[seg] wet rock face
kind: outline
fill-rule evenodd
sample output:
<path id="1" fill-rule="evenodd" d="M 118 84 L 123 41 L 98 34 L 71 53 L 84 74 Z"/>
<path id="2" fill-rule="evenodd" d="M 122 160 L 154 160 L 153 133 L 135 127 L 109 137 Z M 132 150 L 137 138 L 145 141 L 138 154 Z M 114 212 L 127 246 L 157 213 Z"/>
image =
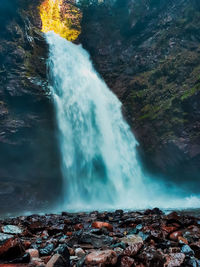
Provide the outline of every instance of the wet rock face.
<path id="1" fill-rule="evenodd" d="M 84 46 L 90 53 L 97 69 L 109 86 L 122 102 L 124 115 L 130 124 L 140 143 L 140 154 L 149 170 L 161 173 L 178 182 L 183 181 L 199 180 L 200 145 L 199 126 L 200 114 L 198 108 L 200 104 L 200 86 L 198 73 L 200 68 L 199 51 L 199 17 L 200 13 L 199 2 L 194 0 L 150 1 L 119 0 L 110 6 L 106 0 L 106 4 L 98 6 L 92 6 L 84 12 L 82 24 L 82 34 L 80 39 Z M 197 188 L 191 186 L 193 191 Z"/>
<path id="2" fill-rule="evenodd" d="M 17 212 L 18 209 L 23 210 L 42 209 L 51 204 L 59 190 L 60 186 L 60 180 L 59 161 L 57 143 L 55 136 L 55 127 L 53 106 L 48 96 L 49 92 L 46 74 L 46 59 L 48 55 L 48 49 L 44 36 L 40 31 L 41 23 L 37 7 L 40 1 L 9 1 L 1 1 L 0 15 L 1 19 L 0 33 L 0 148 L 1 152 L 0 159 L 0 202 L 5 204 L 1 207 L 1 213 L 8 212 Z M 49 185 L 47 193 L 46 184 Z"/>
<path id="3" fill-rule="evenodd" d="M 155 214 L 155 210 L 149 210 L 142 212 L 124 212 L 80 213 L 64 213 L 60 215 L 34 215 L 2 220 L 0 222 L 1 227 L 0 240 L 0 264 L 6 264 L 3 266 L 9 266 L 9 264 L 20 264 L 17 266 L 31 266 L 64 267 L 71 266 L 84 267 L 99 266 L 104 267 L 108 266 L 123 267 L 179 267 L 199 266 L 200 255 L 199 251 L 200 230 L 199 217 L 194 217 L 190 215 L 173 213 L 166 215 L 157 209 Z M 172 240 L 168 229 L 174 225 L 178 228 L 180 238 Z M 101 229 L 93 227 L 95 222 L 101 222 L 101 224 L 112 226 L 112 230 L 106 232 Z M 13 234 L 7 234 L 3 233 L 3 229 L 11 229 Z M 81 229 L 76 228 L 77 222 L 82 225 Z M 52 228 L 57 229 L 57 232 L 52 232 Z M 136 234 L 129 234 L 135 230 Z M 187 232 L 187 238 L 184 236 Z"/>

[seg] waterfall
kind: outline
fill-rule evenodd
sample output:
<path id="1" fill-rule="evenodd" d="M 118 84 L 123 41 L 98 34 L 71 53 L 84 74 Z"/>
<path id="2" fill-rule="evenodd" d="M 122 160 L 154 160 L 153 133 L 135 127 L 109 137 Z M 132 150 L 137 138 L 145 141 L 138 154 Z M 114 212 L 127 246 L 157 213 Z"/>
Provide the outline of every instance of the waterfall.
<path id="1" fill-rule="evenodd" d="M 117 97 L 113 94 L 95 70 L 88 54 L 80 45 L 76 45 L 66 40 L 52 32 L 48 32 L 46 36 L 50 51 L 48 64 L 49 68 L 49 77 L 51 85 L 51 91 L 55 105 L 59 134 L 59 138 L 62 161 L 63 185 L 63 193 L 64 199 L 62 208 L 74 210 L 124 208 L 143 208 L 151 206 L 173 207 L 178 205 L 183 207 L 183 200 L 174 198 L 174 202 L 167 203 L 169 193 L 162 192 L 162 199 L 159 198 L 163 186 L 157 185 L 149 180 L 142 171 L 140 163 L 137 158 L 137 148 L 138 144 L 129 126 L 123 118 L 121 110 L 121 104 Z M 188 198 L 184 201 L 188 204 Z"/>

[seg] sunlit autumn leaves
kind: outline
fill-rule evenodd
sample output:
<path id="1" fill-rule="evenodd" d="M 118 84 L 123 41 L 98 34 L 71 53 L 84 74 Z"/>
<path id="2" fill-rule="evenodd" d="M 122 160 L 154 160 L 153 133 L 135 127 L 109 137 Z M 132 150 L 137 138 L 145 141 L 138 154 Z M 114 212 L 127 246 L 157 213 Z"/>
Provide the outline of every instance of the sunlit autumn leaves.
<path id="1" fill-rule="evenodd" d="M 63 0 L 44 0 L 40 7 L 40 14 L 42 22 L 42 31 L 45 33 L 51 31 L 53 31 L 58 34 L 62 37 L 68 39 L 66 40 L 72 41 L 76 40 L 79 35 L 81 31 L 80 21 L 81 21 L 82 16 L 78 8 L 73 5 L 69 3 L 63 3 Z"/>

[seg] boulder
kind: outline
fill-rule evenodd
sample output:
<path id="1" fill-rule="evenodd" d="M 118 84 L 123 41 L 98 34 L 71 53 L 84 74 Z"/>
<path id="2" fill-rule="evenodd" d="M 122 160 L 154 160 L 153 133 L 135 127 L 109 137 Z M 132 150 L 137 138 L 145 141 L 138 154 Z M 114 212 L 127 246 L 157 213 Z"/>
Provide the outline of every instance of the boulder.
<path id="1" fill-rule="evenodd" d="M 92 266 L 111 265 L 115 265 L 117 262 L 117 255 L 115 251 L 111 250 L 104 250 L 102 251 L 96 251 L 92 252 L 86 256 L 85 261 L 86 266 Z"/>
<path id="2" fill-rule="evenodd" d="M 143 243 L 143 242 L 142 238 L 138 235 L 137 235 L 131 234 L 133 235 L 128 235 L 120 239 L 121 241 L 130 246 L 135 244 L 138 243 Z"/>
<path id="3" fill-rule="evenodd" d="M 12 260 L 23 255 L 24 253 L 24 249 L 21 244 L 20 240 L 18 238 L 14 238 L 12 235 L 4 234 L 0 234 L 0 259 L 11 260 Z"/>
<path id="4" fill-rule="evenodd" d="M 96 221 L 92 223 L 92 227 L 95 228 L 99 229 L 104 228 L 108 229 L 109 231 L 113 231 L 113 226 L 110 224 L 106 222 L 104 222 Z"/>
<path id="5" fill-rule="evenodd" d="M 76 235 L 71 238 L 68 242 L 69 247 L 70 246 L 73 246 L 75 244 L 87 244 L 91 245 L 95 248 L 100 248 L 104 246 L 110 246 L 112 244 L 113 238 L 105 235 L 101 235 L 99 236 L 89 232 L 83 232 L 79 234 L 81 235 Z"/>
<path id="6" fill-rule="evenodd" d="M 6 226 L 2 226 L 1 229 L 3 233 L 8 234 L 22 234 L 23 230 L 19 227 L 14 225 L 4 225 Z"/>

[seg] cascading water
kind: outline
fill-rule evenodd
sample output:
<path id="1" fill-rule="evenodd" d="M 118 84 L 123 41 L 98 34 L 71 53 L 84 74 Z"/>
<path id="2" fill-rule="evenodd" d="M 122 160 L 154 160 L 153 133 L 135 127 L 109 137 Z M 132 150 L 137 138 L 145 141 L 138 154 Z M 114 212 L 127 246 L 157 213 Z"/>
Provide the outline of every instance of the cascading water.
<path id="1" fill-rule="evenodd" d="M 66 40 L 52 32 L 46 34 L 50 49 L 49 62 L 49 69 L 51 89 L 55 104 L 59 131 L 61 153 L 62 155 L 62 169 L 64 180 L 64 208 L 72 210 L 98 209 L 131 208 L 141 208 L 157 206 L 168 208 L 173 207 L 193 206 L 195 201 L 199 206 L 199 202 L 196 198 L 190 204 L 187 199 L 173 197 L 175 198 L 169 202 L 169 193 L 161 192 L 161 187 L 156 188 L 155 183 L 149 181 L 148 177 L 145 178 L 136 155 L 137 142 L 134 137 L 128 125 L 124 120 L 121 111 L 121 103 L 117 98 L 109 89 L 93 68 L 88 53 L 83 49 L 81 45 L 76 45 Z M 162 194 L 162 199 L 158 196 Z"/>

